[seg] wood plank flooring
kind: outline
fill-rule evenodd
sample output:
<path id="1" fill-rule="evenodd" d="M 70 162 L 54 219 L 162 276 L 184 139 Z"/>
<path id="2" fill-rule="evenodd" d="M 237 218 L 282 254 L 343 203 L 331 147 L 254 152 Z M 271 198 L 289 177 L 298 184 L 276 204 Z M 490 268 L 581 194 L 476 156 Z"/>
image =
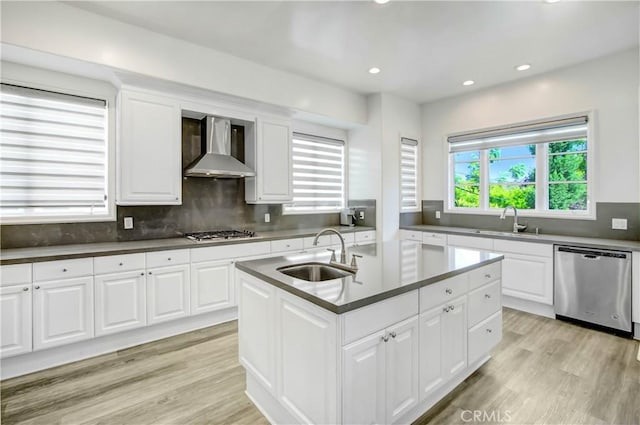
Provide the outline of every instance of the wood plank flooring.
<path id="1" fill-rule="evenodd" d="M 1 382 L 1 424 L 121 424 L 140 425 L 163 424 L 267 424 L 266 420 L 244 394 L 244 371 L 237 361 L 237 322 L 220 325 L 21 377 Z M 512 310 L 504 309 L 504 339 L 494 351 L 492 359 L 416 422 L 422 424 L 508 423 L 513 424 L 640 424 L 640 363 L 635 359 L 639 342 Z"/>

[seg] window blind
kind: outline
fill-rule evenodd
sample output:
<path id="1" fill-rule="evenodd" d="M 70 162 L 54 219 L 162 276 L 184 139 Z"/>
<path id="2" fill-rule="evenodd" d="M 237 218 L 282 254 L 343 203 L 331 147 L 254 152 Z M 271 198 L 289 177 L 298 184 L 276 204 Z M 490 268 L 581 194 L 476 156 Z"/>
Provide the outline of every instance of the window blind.
<path id="1" fill-rule="evenodd" d="M 103 215 L 108 214 L 107 199 L 107 162 L 106 101 L 2 84 L 0 94 L 0 217 L 75 217 Z"/>
<path id="2" fill-rule="evenodd" d="M 578 116 L 570 118 L 524 124 L 474 132 L 465 133 L 454 135 L 448 137 L 449 149 L 451 153 L 474 150 L 478 150 L 518 145 L 544 143 L 562 140 L 578 139 L 587 137 L 587 116 Z"/>
<path id="3" fill-rule="evenodd" d="M 344 185 L 344 142 L 337 140 L 296 133 L 293 134 L 292 164 L 293 172 L 293 203 L 283 206 L 286 212 L 310 212 L 337 211 L 343 208 L 345 195 Z"/>
<path id="4" fill-rule="evenodd" d="M 419 207 L 418 192 L 418 141 L 406 138 L 401 138 L 401 144 L 400 167 L 401 173 L 400 184 L 401 186 L 400 191 L 401 211 L 415 210 Z"/>

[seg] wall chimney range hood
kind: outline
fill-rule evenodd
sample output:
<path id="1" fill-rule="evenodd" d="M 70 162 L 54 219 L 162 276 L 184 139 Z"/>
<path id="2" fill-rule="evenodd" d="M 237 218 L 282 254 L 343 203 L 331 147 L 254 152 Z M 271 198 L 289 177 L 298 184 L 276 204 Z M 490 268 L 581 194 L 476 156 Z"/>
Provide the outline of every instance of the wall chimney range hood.
<path id="1" fill-rule="evenodd" d="M 202 133 L 206 139 L 204 144 L 205 150 L 202 155 L 190 164 L 185 170 L 185 176 L 192 177 L 233 178 L 239 178 L 255 176 L 255 172 L 250 168 L 231 155 L 231 124 L 230 119 L 208 116 L 202 121 L 206 128 Z"/>

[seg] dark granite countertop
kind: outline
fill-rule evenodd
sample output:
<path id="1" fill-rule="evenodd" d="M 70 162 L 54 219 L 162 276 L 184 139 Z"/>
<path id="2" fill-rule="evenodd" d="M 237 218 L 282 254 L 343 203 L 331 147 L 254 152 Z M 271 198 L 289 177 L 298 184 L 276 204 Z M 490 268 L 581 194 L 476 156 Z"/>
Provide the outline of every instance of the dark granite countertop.
<path id="1" fill-rule="evenodd" d="M 249 239 L 236 239 L 212 242 L 210 241 L 196 242 L 182 237 L 135 241 L 94 243 L 11 249 L 0 250 L 0 265 L 48 261 L 113 255 L 166 250 L 171 249 L 197 248 L 211 246 L 218 246 L 228 244 L 236 244 L 313 236 L 322 228 L 311 228 L 307 229 L 295 229 L 257 232 L 257 237 Z M 372 227 L 358 226 L 354 227 L 340 226 L 331 226 L 342 233 L 349 233 L 376 229 Z"/>
<path id="2" fill-rule="evenodd" d="M 235 263 L 237 268 L 275 286 L 311 302 L 336 314 L 341 314 L 445 279 L 503 259 L 502 255 L 489 252 L 459 248 L 424 245 L 415 241 L 391 241 L 387 242 L 353 247 L 348 249 L 349 259 L 352 253 L 363 255 L 358 260 L 359 269 L 355 277 L 348 277 L 319 282 L 309 282 L 286 275 L 276 270 L 280 267 L 293 264 L 309 262 L 329 262 L 330 253 L 324 251 L 275 257 Z"/>
<path id="3" fill-rule="evenodd" d="M 581 237 L 548 234 L 522 233 L 514 233 L 457 227 L 452 227 L 429 225 L 411 225 L 409 226 L 401 226 L 400 229 L 427 232 L 441 233 L 509 240 L 513 240 L 526 242 L 560 244 L 598 248 L 605 249 L 612 249 L 632 251 L 640 251 L 640 241 L 635 241 Z"/>

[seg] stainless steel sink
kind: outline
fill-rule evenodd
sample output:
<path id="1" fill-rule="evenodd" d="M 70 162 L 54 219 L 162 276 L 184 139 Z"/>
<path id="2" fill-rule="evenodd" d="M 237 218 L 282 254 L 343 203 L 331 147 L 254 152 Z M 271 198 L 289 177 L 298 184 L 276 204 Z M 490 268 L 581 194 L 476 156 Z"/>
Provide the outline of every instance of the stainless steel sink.
<path id="1" fill-rule="evenodd" d="M 295 278 L 311 282 L 318 282 L 341 278 L 354 275 L 352 273 L 324 263 L 311 262 L 313 263 L 305 263 L 286 266 L 281 267 L 276 270 L 282 273 Z"/>
<path id="2" fill-rule="evenodd" d="M 473 233 L 485 235 L 495 236 L 512 237 L 516 238 L 521 237 L 536 237 L 539 236 L 534 234 L 528 233 L 524 233 L 520 232 L 518 233 L 498 231 L 475 229 Z"/>

